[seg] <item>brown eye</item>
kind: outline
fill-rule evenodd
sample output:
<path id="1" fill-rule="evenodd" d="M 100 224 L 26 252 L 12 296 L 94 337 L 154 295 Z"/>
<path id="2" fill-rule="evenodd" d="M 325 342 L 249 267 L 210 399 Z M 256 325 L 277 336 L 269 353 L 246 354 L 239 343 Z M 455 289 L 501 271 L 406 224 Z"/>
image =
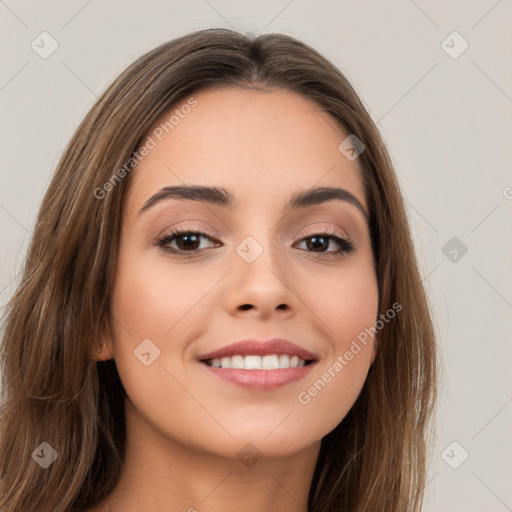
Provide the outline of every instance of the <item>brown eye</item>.
<path id="1" fill-rule="evenodd" d="M 322 254 L 341 255 L 353 252 L 355 248 L 354 244 L 346 238 L 340 235 L 333 236 L 336 230 L 332 229 L 325 232 L 308 233 L 309 236 L 305 237 L 300 241 L 301 243 L 305 242 L 307 251 Z M 333 243 L 338 246 L 339 250 L 327 250 Z"/>
<path id="2" fill-rule="evenodd" d="M 214 240 L 208 234 L 198 230 L 182 229 L 177 229 L 165 234 L 157 240 L 155 245 L 170 253 L 195 253 L 205 248 L 201 246 L 201 239 Z M 170 245 L 174 243 L 176 247 Z"/>

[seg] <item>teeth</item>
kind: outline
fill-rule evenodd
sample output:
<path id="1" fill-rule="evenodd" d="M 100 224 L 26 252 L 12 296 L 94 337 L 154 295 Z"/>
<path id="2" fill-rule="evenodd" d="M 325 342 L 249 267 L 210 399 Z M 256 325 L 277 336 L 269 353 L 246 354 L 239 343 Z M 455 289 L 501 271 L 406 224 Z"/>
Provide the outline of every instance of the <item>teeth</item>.
<path id="1" fill-rule="evenodd" d="M 277 355 L 267 355 L 261 357 L 261 365 L 262 369 L 268 370 L 277 369 L 279 368 L 279 359 Z"/>
<path id="2" fill-rule="evenodd" d="M 223 365 L 222 363 L 222 367 L 227 367 L 239 369 L 243 369 L 245 368 L 245 364 L 244 357 L 240 355 L 236 355 L 231 357 L 224 358 L 222 358 L 227 360 Z"/>
<path id="3" fill-rule="evenodd" d="M 305 360 L 302 359 L 295 355 L 291 356 L 286 354 L 274 354 L 265 356 L 253 355 L 244 356 L 240 355 L 236 355 L 229 357 L 216 358 L 206 362 L 211 366 L 218 368 L 247 369 L 263 369 L 267 370 L 282 369 L 300 367 L 305 365 Z"/>
<path id="4" fill-rule="evenodd" d="M 279 367 L 283 368 L 290 367 L 290 356 L 289 356 L 285 354 L 280 354 L 279 357 L 278 361 Z"/>

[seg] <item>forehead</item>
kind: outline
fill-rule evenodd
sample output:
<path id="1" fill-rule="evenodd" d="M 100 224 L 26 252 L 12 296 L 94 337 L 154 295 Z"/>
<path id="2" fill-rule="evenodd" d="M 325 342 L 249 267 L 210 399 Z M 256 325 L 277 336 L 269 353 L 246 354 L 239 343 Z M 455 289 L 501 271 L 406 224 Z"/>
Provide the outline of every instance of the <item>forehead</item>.
<path id="1" fill-rule="evenodd" d="M 349 134 L 338 125 L 333 118 L 314 102 L 294 92 L 282 89 L 250 90 L 233 87 L 206 90 L 193 95 L 176 104 L 157 120 L 144 139 L 152 149 L 140 161 L 132 172 L 126 202 L 130 211 L 140 208 L 151 194 L 165 186 L 191 184 L 222 186 L 233 191 L 239 204 L 266 201 L 270 205 L 285 201 L 297 190 L 319 186 L 338 186 L 349 190 L 365 206 L 364 189 L 357 161 L 350 161 L 337 148 Z"/>

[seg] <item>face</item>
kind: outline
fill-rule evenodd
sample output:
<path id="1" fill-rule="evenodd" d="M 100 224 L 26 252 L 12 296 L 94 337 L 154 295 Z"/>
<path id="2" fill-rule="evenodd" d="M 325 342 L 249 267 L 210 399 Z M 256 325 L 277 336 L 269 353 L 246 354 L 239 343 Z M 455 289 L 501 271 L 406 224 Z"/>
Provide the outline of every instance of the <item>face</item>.
<path id="1" fill-rule="evenodd" d="M 375 354 L 374 338 L 367 335 L 363 344 L 360 335 L 376 324 L 378 292 L 367 220 L 365 194 L 358 162 L 349 160 L 337 147 L 349 134 L 339 129 L 330 116 L 300 95 L 285 90 L 245 91 L 235 87 L 198 92 L 193 108 L 174 107 L 154 125 L 156 130 L 177 108 L 180 114 L 169 128 L 150 133 L 155 144 L 130 175 L 130 185 L 125 196 L 115 288 L 112 300 L 113 331 L 105 336 L 106 344 L 98 359 L 114 358 L 127 396 L 126 416 L 173 443 L 212 454 L 233 457 L 249 441 L 265 456 L 290 455 L 317 443 L 345 417 L 361 390 Z M 312 363 L 294 368 L 268 370 L 213 368 L 201 360 L 204 355 L 238 341 L 252 339 L 261 342 L 275 338 L 286 339 L 314 356 Z M 184 186 L 219 187 L 233 198 L 230 204 L 220 200 L 224 195 L 195 194 L 196 199 L 166 195 L 162 188 Z M 291 208 L 289 201 L 299 193 L 319 187 L 342 189 L 337 198 L 319 198 Z M 295 348 L 274 346 L 265 364 L 287 361 L 279 353 L 293 355 Z M 234 357 L 228 363 L 250 365 L 259 359 Z"/>

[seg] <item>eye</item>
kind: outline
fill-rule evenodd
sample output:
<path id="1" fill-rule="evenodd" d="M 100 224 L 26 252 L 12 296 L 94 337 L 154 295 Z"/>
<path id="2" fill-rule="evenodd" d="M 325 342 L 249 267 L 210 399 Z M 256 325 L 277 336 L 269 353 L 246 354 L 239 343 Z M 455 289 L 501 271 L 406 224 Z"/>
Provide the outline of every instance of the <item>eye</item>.
<path id="1" fill-rule="evenodd" d="M 156 240 L 154 244 L 166 252 L 173 254 L 183 254 L 188 253 L 192 255 L 206 248 L 201 246 L 201 239 L 205 239 L 220 245 L 220 242 L 208 233 L 203 231 L 185 226 L 166 233 Z M 308 252 L 338 256 L 353 252 L 355 248 L 354 244 L 344 236 L 340 234 L 333 228 L 329 230 L 318 232 L 313 229 L 306 233 L 307 236 L 302 238 L 299 243 L 305 243 Z M 333 243 L 339 247 L 335 250 L 322 250 L 329 248 Z"/>
<path id="2" fill-rule="evenodd" d="M 159 238 L 155 241 L 155 245 L 161 248 L 165 251 L 173 254 L 180 253 L 189 253 L 193 254 L 205 248 L 201 246 L 201 239 L 203 238 L 217 241 L 207 233 L 200 230 L 183 227 L 170 231 Z M 177 247 L 171 247 L 174 242 Z"/>
<path id="3" fill-rule="evenodd" d="M 321 232 L 317 232 L 313 229 L 306 233 L 307 236 L 301 239 L 300 243 L 306 243 L 306 247 L 311 252 L 323 254 L 329 254 L 335 256 L 341 256 L 353 252 L 355 248 L 354 244 L 348 239 L 340 234 L 333 228 Z M 328 249 L 331 243 L 332 242 L 339 247 L 336 251 L 322 250 L 323 248 Z"/>

